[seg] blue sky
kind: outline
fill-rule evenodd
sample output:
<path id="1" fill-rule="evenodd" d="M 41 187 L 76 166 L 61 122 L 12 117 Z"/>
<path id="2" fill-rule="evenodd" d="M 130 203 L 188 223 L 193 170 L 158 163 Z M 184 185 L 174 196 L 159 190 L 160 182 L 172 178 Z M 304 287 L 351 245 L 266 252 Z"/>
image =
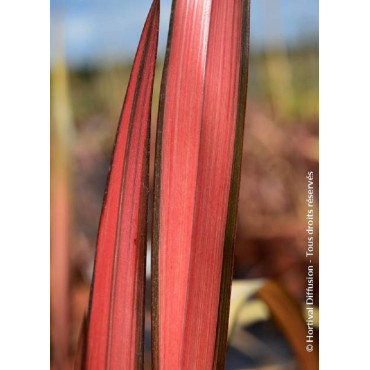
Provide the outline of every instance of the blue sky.
<path id="1" fill-rule="evenodd" d="M 69 65 L 93 64 L 112 61 L 129 60 L 133 58 L 143 25 L 152 0 L 51 0 L 51 56 L 53 61 L 56 48 L 54 43 L 57 39 L 56 35 L 63 35 L 65 50 Z M 319 16 L 319 0 L 251 0 L 251 47 L 255 50 L 263 48 L 272 44 L 276 45 L 281 41 L 288 45 L 297 43 L 303 39 L 318 34 Z M 159 48 L 159 53 L 163 55 L 165 49 L 171 5 L 171 0 L 161 0 L 161 14 Z"/>

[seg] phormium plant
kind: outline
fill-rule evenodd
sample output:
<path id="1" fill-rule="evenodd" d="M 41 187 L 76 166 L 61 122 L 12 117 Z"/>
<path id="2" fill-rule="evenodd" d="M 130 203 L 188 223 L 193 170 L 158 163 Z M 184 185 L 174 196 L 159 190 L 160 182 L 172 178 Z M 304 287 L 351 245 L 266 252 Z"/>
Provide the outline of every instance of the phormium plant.
<path id="1" fill-rule="evenodd" d="M 224 367 L 233 258 L 233 254 L 247 88 L 249 29 L 249 0 L 173 0 L 168 42 L 161 87 L 156 146 L 152 252 L 152 369 L 220 369 Z M 145 24 L 135 59 L 121 115 L 99 229 L 94 273 L 88 314 L 81 335 L 76 367 L 86 369 L 139 369 L 143 367 L 144 301 L 149 144 L 151 100 L 157 47 L 159 18 L 159 0 L 154 0 Z"/>

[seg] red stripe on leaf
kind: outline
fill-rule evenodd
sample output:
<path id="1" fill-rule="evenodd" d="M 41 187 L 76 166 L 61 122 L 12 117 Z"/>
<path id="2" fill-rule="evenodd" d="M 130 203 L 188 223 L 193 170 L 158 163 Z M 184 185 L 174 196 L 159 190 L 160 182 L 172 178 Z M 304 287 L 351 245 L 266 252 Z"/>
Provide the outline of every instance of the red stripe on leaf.
<path id="1" fill-rule="evenodd" d="M 104 204 L 100 221 L 91 298 L 87 347 L 86 369 L 137 369 L 142 367 L 143 359 L 143 332 L 146 240 L 148 178 L 148 159 L 151 103 L 157 46 L 159 21 L 159 0 L 154 0 L 144 27 L 133 66 L 127 91 L 121 114 Z"/>
<path id="2" fill-rule="evenodd" d="M 157 141 L 155 200 L 153 247 L 153 360 L 155 369 L 207 369 L 223 367 L 226 342 L 227 321 L 231 279 L 233 247 L 236 218 L 236 207 L 240 178 L 240 163 L 246 100 L 249 9 L 249 2 L 245 0 L 226 1 L 222 0 L 176 0 L 173 7 L 160 104 Z"/>

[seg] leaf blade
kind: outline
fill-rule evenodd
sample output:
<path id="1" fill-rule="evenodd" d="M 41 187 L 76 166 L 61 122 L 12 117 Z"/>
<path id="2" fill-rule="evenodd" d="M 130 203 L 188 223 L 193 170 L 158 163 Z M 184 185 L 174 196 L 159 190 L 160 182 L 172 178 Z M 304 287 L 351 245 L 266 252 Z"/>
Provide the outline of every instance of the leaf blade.
<path id="1" fill-rule="evenodd" d="M 145 270 L 147 203 L 148 188 L 150 113 L 158 37 L 159 19 L 159 0 L 154 0 L 146 21 L 135 58 L 120 119 L 105 198 L 99 228 L 94 274 L 89 307 L 89 325 L 86 360 L 86 368 L 91 369 L 99 369 L 103 368 L 116 369 L 120 368 L 131 369 L 143 368 L 143 333 Z"/>
<path id="2" fill-rule="evenodd" d="M 240 162 L 245 110 L 247 75 L 249 13 L 249 1 L 227 2 L 212 0 L 199 3 L 195 1 L 176 0 L 172 9 L 170 32 L 162 88 L 157 137 L 153 247 L 153 317 L 154 337 L 153 363 L 155 369 L 188 368 L 223 368 L 227 334 L 227 321 L 230 292 L 237 201 L 240 177 Z"/>
<path id="3" fill-rule="evenodd" d="M 300 307 L 299 302 L 295 301 L 291 295 L 278 283 L 274 281 L 269 281 L 257 292 L 257 296 L 266 303 L 270 311 L 272 317 L 285 336 L 296 356 L 300 368 L 306 370 L 315 369 L 313 370 L 319 369 L 319 358 L 318 351 L 315 347 L 311 353 L 306 350 L 307 323 L 304 320 Z"/>

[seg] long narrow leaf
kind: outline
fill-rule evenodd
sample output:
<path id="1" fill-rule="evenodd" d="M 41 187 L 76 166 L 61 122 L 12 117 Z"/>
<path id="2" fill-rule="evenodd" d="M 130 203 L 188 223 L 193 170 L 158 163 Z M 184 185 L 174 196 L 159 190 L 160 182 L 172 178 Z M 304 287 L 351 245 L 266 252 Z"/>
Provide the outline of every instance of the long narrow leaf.
<path id="1" fill-rule="evenodd" d="M 246 101 L 249 22 L 249 0 L 175 0 L 173 4 L 167 51 L 162 82 L 158 123 L 155 183 L 153 245 L 153 369 L 200 369 L 223 368 L 226 342 L 236 216 L 240 177 L 240 164 Z"/>
<path id="2" fill-rule="evenodd" d="M 90 300 L 87 348 L 86 358 L 84 362 L 87 369 L 138 369 L 143 367 L 143 332 L 145 268 L 148 179 L 148 166 L 150 119 L 152 92 L 157 47 L 159 18 L 159 0 L 154 0 L 145 24 L 135 59 L 121 115 L 101 219 L 99 229 L 92 290 Z"/>
<path id="3" fill-rule="evenodd" d="M 69 271 L 69 250 L 73 238 L 71 231 L 73 210 L 72 195 L 73 174 L 71 153 L 74 130 L 68 71 L 64 50 L 61 24 L 57 24 L 57 30 L 55 40 L 56 58 L 52 70 L 52 97 L 51 148 L 51 210 L 51 258 L 50 263 L 51 281 L 51 331 L 53 362 L 57 369 L 66 368 L 68 361 L 68 348 L 70 329 L 70 314 L 68 305 L 70 300 Z"/>
<path id="4" fill-rule="evenodd" d="M 77 349 L 75 358 L 74 369 L 77 370 L 81 370 L 86 368 L 86 349 L 87 345 L 88 325 L 88 319 L 86 315 L 86 313 L 83 318 L 82 324 L 81 326 L 80 333 L 77 345 Z"/>
<path id="5" fill-rule="evenodd" d="M 306 344 L 307 327 L 302 315 L 299 303 L 294 300 L 279 284 L 273 281 L 271 281 L 266 284 L 257 292 L 257 296 L 263 300 L 268 306 L 271 312 L 271 315 L 287 339 L 297 358 L 299 364 L 299 368 L 303 370 L 315 370 L 319 369 L 319 359 L 318 352 L 316 348 L 311 352 L 307 352 L 305 342 Z"/>

